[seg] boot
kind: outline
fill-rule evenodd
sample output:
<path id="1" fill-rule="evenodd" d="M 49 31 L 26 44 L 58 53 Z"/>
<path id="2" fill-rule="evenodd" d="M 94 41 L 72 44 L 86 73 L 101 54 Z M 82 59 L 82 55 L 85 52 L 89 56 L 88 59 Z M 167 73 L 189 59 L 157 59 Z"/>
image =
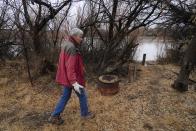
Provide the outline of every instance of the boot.
<path id="1" fill-rule="evenodd" d="M 64 120 L 59 116 L 50 116 L 48 120 L 49 123 L 53 124 L 60 125 L 64 123 Z"/>
<path id="2" fill-rule="evenodd" d="M 89 112 L 88 115 L 84 116 L 82 116 L 82 119 L 87 120 L 89 119 L 93 119 L 95 116 L 95 114 L 91 112 Z"/>

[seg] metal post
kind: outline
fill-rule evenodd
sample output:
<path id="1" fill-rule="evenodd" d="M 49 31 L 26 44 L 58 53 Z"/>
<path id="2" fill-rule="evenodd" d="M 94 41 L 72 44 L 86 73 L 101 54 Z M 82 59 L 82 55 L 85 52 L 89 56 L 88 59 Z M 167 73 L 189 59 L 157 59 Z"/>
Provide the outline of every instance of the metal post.
<path id="1" fill-rule="evenodd" d="M 143 54 L 142 66 L 143 65 L 145 65 L 146 61 L 146 54 Z"/>

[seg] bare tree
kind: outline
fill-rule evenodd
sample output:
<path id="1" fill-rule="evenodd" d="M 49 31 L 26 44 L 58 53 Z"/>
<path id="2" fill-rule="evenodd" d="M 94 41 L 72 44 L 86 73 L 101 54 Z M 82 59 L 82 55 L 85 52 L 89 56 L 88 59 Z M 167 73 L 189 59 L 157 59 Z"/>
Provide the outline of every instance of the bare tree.
<path id="1" fill-rule="evenodd" d="M 92 30 L 90 32 L 98 35 L 100 39 L 103 44 L 102 49 L 100 54 L 97 58 L 97 69 L 102 72 L 106 72 L 104 70 L 110 71 L 114 70 L 124 63 L 128 61 L 131 51 L 135 46 L 132 40 L 123 45 L 123 41 L 130 36 L 130 34 L 141 27 L 150 25 L 161 16 L 162 11 L 163 5 L 161 1 L 151 0 L 153 1 L 143 0 L 96 0 L 98 1 L 92 0 L 88 0 L 86 9 L 90 9 L 90 13 L 87 13 L 88 16 L 81 20 L 80 25 L 84 30 L 88 29 Z"/>
<path id="2" fill-rule="evenodd" d="M 180 25 L 180 29 L 184 29 L 187 31 L 182 34 L 181 33 L 181 37 L 184 37 L 184 39 L 189 39 L 190 41 L 188 45 L 188 47 L 185 52 L 184 58 L 183 59 L 183 63 L 182 63 L 180 72 L 177 78 L 172 86 L 176 89 L 183 92 L 188 90 L 188 84 L 189 76 L 191 72 L 194 68 L 196 64 L 196 43 L 196 9 L 196 1 L 188 0 L 190 1 L 178 0 L 174 2 L 173 0 L 166 0 L 165 3 L 169 8 L 169 10 L 171 14 L 170 18 L 168 22 L 171 25 Z"/>
<path id="3" fill-rule="evenodd" d="M 53 3 L 53 5 L 47 1 L 39 0 L 31 0 L 33 1 L 25 0 L 19 1 L 15 0 L 11 0 L 9 1 L 5 0 L 6 6 L 7 4 L 10 9 L 8 15 L 13 25 L 11 32 L 15 38 L 15 43 L 20 43 L 22 49 L 20 53 L 25 56 L 28 74 L 30 79 L 30 81 L 33 85 L 32 81 L 33 77 L 31 74 L 31 71 L 30 66 L 37 67 L 38 69 L 36 73 L 40 72 L 45 65 L 39 59 L 36 59 L 36 61 L 30 60 L 30 53 L 35 52 L 36 52 L 38 56 L 42 56 L 39 54 L 43 52 L 43 46 L 48 47 L 49 43 L 45 42 L 42 41 L 43 36 L 47 33 L 48 27 L 51 21 L 55 19 L 57 22 L 57 20 L 56 16 L 62 11 L 63 18 L 60 21 L 55 28 L 56 33 L 54 41 L 56 45 L 56 43 L 58 38 L 58 34 L 61 25 L 65 19 L 67 15 L 71 5 L 71 0 L 63 1 L 60 3 Z M 7 24 L 9 23 L 7 22 L 3 22 Z M 51 50 L 47 50 L 48 53 Z M 8 12 L 7 10 L 3 12 Z"/>
<path id="4" fill-rule="evenodd" d="M 66 0 L 61 3 L 55 7 L 53 7 L 51 3 L 47 1 L 37 0 L 31 0 L 32 2 L 32 4 L 36 4 L 38 7 L 38 9 L 36 10 L 34 10 L 28 0 L 22 0 L 22 4 L 24 12 L 24 16 L 29 27 L 30 33 L 32 37 L 34 48 L 37 54 L 39 54 L 42 48 L 41 45 L 42 45 L 40 42 L 40 33 L 45 26 L 46 28 L 47 23 L 55 17 L 63 8 L 67 6 L 66 12 L 65 16 L 66 16 L 71 6 L 71 4 L 72 0 Z M 32 19 L 33 19 L 29 12 L 30 8 L 34 13 L 35 17 L 33 21 Z M 46 14 L 46 9 L 49 12 L 47 13 Z"/>
<path id="5" fill-rule="evenodd" d="M 10 58 L 10 49 L 13 44 L 10 40 L 11 34 L 11 30 L 12 28 L 10 24 L 10 18 L 8 17 L 8 13 L 9 7 L 6 1 L 2 1 L 2 3 L 0 5 L 0 59 L 4 60 L 2 59 L 6 58 Z"/>
<path id="6" fill-rule="evenodd" d="M 192 72 L 195 66 L 196 62 L 195 60 L 196 54 L 195 55 L 196 49 L 196 43 L 195 45 L 196 39 L 196 13 L 195 8 L 196 2 L 194 1 L 188 1 L 188 4 L 186 1 L 178 0 L 178 4 L 177 5 L 173 3 L 171 2 L 173 1 L 167 1 L 167 5 L 170 7 L 170 11 L 173 13 L 173 17 L 172 22 L 175 24 L 181 25 L 181 29 L 186 31 L 186 34 L 184 31 L 183 35 L 180 35 L 185 39 L 189 39 L 190 41 L 188 45 L 188 47 L 185 52 L 184 58 L 183 59 L 183 63 L 182 63 L 180 72 L 177 78 L 174 82 L 173 87 L 178 90 L 181 91 L 187 91 L 188 89 L 188 81 L 190 73 Z"/>

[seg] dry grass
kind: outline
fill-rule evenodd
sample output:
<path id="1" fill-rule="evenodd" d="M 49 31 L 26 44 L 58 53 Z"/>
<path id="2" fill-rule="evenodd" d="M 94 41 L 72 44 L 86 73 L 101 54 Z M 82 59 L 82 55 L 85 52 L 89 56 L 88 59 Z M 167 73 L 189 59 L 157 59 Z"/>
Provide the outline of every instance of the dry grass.
<path id="1" fill-rule="evenodd" d="M 44 76 L 36 80 L 35 87 L 31 87 L 29 83 L 24 78 L 25 74 L 18 70 L 17 67 L 12 67 L 13 65 L 9 63 L 6 69 L 1 66 L 0 73 L 1 80 L 0 85 L 0 130 L 17 131 L 34 131 L 32 130 L 41 131 L 98 131 L 144 131 L 148 130 L 157 131 L 192 131 L 196 130 L 196 96 L 195 92 L 191 87 L 191 90 L 185 93 L 179 93 L 172 89 L 170 86 L 176 76 L 171 71 L 177 71 L 180 69 L 172 65 L 156 65 L 144 67 L 140 67 L 140 76 L 137 81 L 128 84 L 124 78 L 120 84 L 120 91 L 117 95 L 111 96 L 101 96 L 94 84 L 87 83 L 87 90 L 90 109 L 96 114 L 96 118 L 91 120 L 85 121 L 80 119 L 80 116 L 78 99 L 74 93 L 73 94 L 62 116 L 66 122 L 63 125 L 59 126 L 52 125 L 47 123 L 47 119 L 50 113 L 53 109 L 60 95 L 60 87 L 56 85 L 50 77 Z"/>

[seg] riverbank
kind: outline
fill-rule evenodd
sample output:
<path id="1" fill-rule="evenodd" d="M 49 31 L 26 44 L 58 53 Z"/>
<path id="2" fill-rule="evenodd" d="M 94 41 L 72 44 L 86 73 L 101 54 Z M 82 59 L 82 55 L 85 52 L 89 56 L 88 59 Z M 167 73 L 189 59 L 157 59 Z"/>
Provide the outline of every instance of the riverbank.
<path id="1" fill-rule="evenodd" d="M 179 130 L 192 131 L 196 130 L 196 103 L 195 105 L 196 95 L 194 87 L 196 86 L 194 83 L 190 83 L 190 90 L 185 93 L 181 93 L 177 92 L 170 87 L 177 75 L 173 72 L 179 72 L 179 67 L 172 65 L 157 65 L 139 66 L 138 79 L 132 83 L 128 83 L 126 78 L 123 78 L 120 83 L 120 92 L 116 95 L 107 97 L 105 96 L 101 96 L 93 79 L 97 79 L 92 76 L 92 79 L 87 82 L 87 87 L 90 109 L 97 115 L 94 119 L 87 121 L 80 120 L 79 109 L 79 104 L 76 95 L 73 93 L 71 98 L 62 116 L 65 122 L 62 126 L 56 126 L 47 123 L 47 119 L 50 113 L 53 109 L 60 95 L 61 87 L 55 84 L 53 78 L 49 75 L 40 77 L 34 81 L 34 87 L 31 86 L 26 77 L 25 68 L 19 63 L 11 61 L 0 66 L 0 130 L 19 131 L 62 131 L 66 130 L 73 131 L 144 131 L 148 130 L 161 131 L 174 131 Z M 195 80 L 195 74 L 190 77 Z"/>

